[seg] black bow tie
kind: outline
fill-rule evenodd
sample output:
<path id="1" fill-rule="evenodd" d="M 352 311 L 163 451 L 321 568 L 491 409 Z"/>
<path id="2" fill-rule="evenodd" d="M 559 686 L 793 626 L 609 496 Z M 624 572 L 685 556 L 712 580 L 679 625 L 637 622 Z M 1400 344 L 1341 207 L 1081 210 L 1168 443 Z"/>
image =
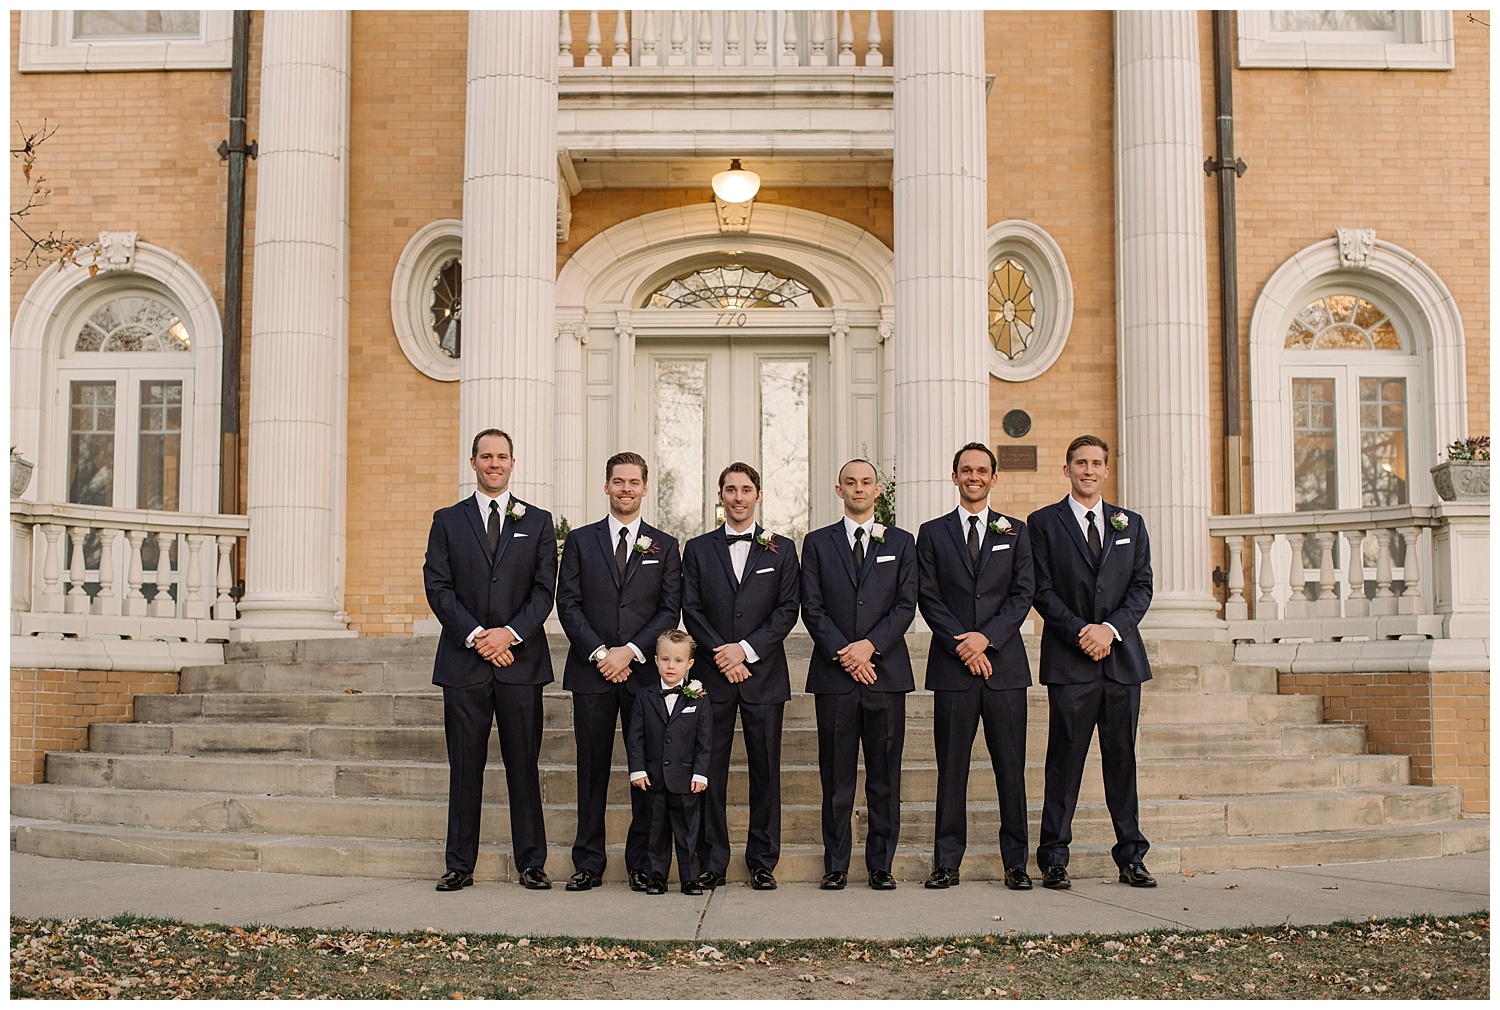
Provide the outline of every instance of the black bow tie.
<path id="1" fill-rule="evenodd" d="M 753 534 L 749 532 L 739 534 L 727 534 L 726 539 L 729 544 L 733 544 L 739 542 L 750 542 L 753 538 Z"/>
<path id="2" fill-rule="evenodd" d="M 670 688 L 663 688 L 661 691 L 662 696 L 675 695 L 681 696 L 683 694 L 683 690 L 681 686 Z"/>

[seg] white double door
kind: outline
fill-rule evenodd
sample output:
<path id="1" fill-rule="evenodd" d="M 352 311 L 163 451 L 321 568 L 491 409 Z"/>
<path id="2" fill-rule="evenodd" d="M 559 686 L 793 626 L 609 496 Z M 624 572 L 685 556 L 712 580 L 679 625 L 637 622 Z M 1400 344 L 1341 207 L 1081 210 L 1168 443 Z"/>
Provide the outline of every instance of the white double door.
<path id="1" fill-rule="evenodd" d="M 764 496 L 759 517 L 763 525 L 798 542 L 810 528 L 831 521 L 834 478 L 829 457 L 829 370 L 827 342 L 758 337 L 672 338 L 637 340 L 634 443 L 649 446 L 650 494 L 646 508 L 647 519 L 684 541 L 724 521 L 717 499 L 718 475 L 730 462 L 748 462 L 761 473 Z"/>

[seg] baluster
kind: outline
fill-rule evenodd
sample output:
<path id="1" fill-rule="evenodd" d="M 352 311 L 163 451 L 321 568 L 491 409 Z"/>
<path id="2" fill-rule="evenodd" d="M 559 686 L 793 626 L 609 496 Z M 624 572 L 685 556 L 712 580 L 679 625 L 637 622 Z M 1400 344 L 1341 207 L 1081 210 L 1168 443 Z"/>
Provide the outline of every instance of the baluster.
<path id="1" fill-rule="evenodd" d="M 29 517 L 12 514 L 12 590 L 11 605 L 13 634 L 19 632 L 14 615 L 30 612 L 34 582 L 33 563 L 33 530 L 32 521 Z"/>
<path id="2" fill-rule="evenodd" d="M 884 58 L 881 50 L 882 36 L 878 18 L 878 11 L 871 10 L 869 14 L 869 23 L 867 35 L 867 51 L 865 57 L 865 65 L 878 67 L 884 65 Z"/>
<path id="3" fill-rule="evenodd" d="M 729 66 L 744 66 L 744 55 L 741 49 L 741 25 L 742 11 L 725 11 L 725 40 L 724 65 Z"/>
<path id="4" fill-rule="evenodd" d="M 1237 535 L 1225 536 L 1225 541 L 1229 551 L 1228 566 L 1228 592 L 1225 608 L 1225 616 L 1228 621 L 1246 620 L 1248 616 L 1248 607 L 1243 593 L 1244 585 L 1243 552 L 1245 537 Z"/>
<path id="5" fill-rule="evenodd" d="M 46 542 L 42 575 L 44 584 L 41 603 L 41 611 L 47 613 L 62 613 L 65 607 L 64 597 L 61 587 L 61 552 L 60 541 L 65 531 L 63 526 L 50 524 L 40 527 Z"/>
<path id="6" fill-rule="evenodd" d="M 188 551 L 185 584 L 185 599 L 182 610 L 184 618 L 195 619 L 204 619 L 207 615 L 207 609 L 202 593 L 202 548 L 208 537 L 203 534 L 191 534 L 187 535 Z"/>
<path id="7" fill-rule="evenodd" d="M 66 600 L 66 612 L 72 614 L 88 614 L 89 600 L 84 586 L 85 564 L 83 553 L 84 542 L 90 530 L 83 526 L 69 526 L 68 533 L 71 544 L 71 554 L 69 570 L 70 587 Z"/>
<path id="8" fill-rule="evenodd" d="M 155 571 L 153 577 L 156 593 L 149 607 L 149 615 L 153 617 L 175 617 L 175 605 L 169 591 L 172 583 L 171 554 L 174 538 L 156 532 L 157 558 Z"/>
<path id="9" fill-rule="evenodd" d="M 838 39 L 840 49 L 838 57 L 838 66 L 856 66 L 856 58 L 853 52 L 853 33 L 852 12 L 848 10 L 843 10 Z"/>
<path id="10" fill-rule="evenodd" d="M 1288 577 L 1290 590 L 1286 608 L 1286 616 L 1290 619 L 1301 619 L 1309 616 L 1310 609 L 1305 587 L 1306 574 L 1302 551 L 1302 535 L 1298 533 L 1290 533 L 1285 536 L 1291 555 Z"/>
<path id="11" fill-rule="evenodd" d="M 1405 554 L 1403 568 L 1403 577 L 1404 587 L 1399 602 L 1399 612 L 1403 614 L 1420 615 L 1428 612 L 1422 596 L 1420 582 L 1419 539 L 1422 531 L 1419 527 L 1412 525 L 1399 528 L 1405 543 Z"/>
<path id="12" fill-rule="evenodd" d="M 631 61 L 629 49 L 630 39 L 628 30 L 627 11 L 618 9 L 613 38 L 615 51 L 611 59 L 611 65 L 615 67 L 629 67 Z"/>
<path id="13" fill-rule="evenodd" d="M 826 48 L 826 29 L 823 10 L 816 10 L 809 13 L 811 25 L 810 30 L 810 51 L 809 66 L 828 66 L 828 59 Z"/>
<path id="14" fill-rule="evenodd" d="M 645 13 L 645 21 L 642 36 L 642 50 L 640 66 L 659 66 L 659 56 L 657 52 L 658 36 L 655 11 L 648 9 Z"/>
<path id="15" fill-rule="evenodd" d="M 713 34 L 712 11 L 702 10 L 699 14 L 699 21 L 695 61 L 695 65 L 702 66 L 711 66 L 714 62 L 712 53 L 713 41 Z"/>
<path id="16" fill-rule="evenodd" d="M 235 536 L 218 536 L 216 539 L 218 551 L 217 578 L 216 582 L 217 592 L 214 608 L 214 616 L 216 620 L 227 621 L 234 620 L 237 616 L 235 602 L 229 594 L 233 584 L 231 565 L 231 553 L 236 541 Z"/>
<path id="17" fill-rule="evenodd" d="M 1337 536 L 1331 532 L 1316 532 L 1315 537 L 1319 553 L 1319 573 L 1317 599 L 1314 613 L 1320 617 L 1338 617 L 1337 587 L 1334 566 L 1334 547 Z"/>
<path id="18" fill-rule="evenodd" d="M 1273 620 L 1276 616 L 1276 603 L 1274 595 L 1275 577 L 1272 565 L 1272 547 L 1276 539 L 1274 535 L 1261 535 L 1254 538 L 1259 554 L 1259 576 L 1258 580 L 1261 592 L 1257 599 L 1256 616 L 1258 620 Z"/>
<path id="19" fill-rule="evenodd" d="M 759 66 L 770 66 L 768 16 L 766 10 L 758 10 L 756 14 L 756 25 L 753 39 L 754 51 L 751 64 Z"/>
<path id="20" fill-rule="evenodd" d="M 1344 533 L 1349 547 L 1349 559 L 1347 576 L 1348 592 L 1345 602 L 1344 617 L 1364 617 L 1370 614 L 1369 603 L 1365 595 L 1363 557 L 1363 542 L 1365 535 L 1364 530 L 1349 530 Z"/>
<path id="21" fill-rule="evenodd" d="M 779 62 L 780 66 L 794 67 L 799 65 L 799 60 L 797 52 L 798 37 L 796 25 L 796 16 L 797 12 L 789 10 L 784 12 L 786 16 L 784 24 L 781 56 Z"/>
<path id="22" fill-rule="evenodd" d="M 1392 568 L 1390 548 L 1393 533 L 1391 529 L 1380 527 L 1372 531 L 1377 543 L 1376 564 L 1376 593 L 1370 609 L 1371 615 L 1380 616 L 1395 614 L 1398 608 L 1395 595 L 1391 588 L 1392 576 Z"/>
<path id="23" fill-rule="evenodd" d="M 558 53 L 558 66 L 562 68 L 575 66 L 575 60 L 572 54 L 572 48 L 573 38 L 569 11 L 564 10 L 559 12 Z"/>
<path id="24" fill-rule="evenodd" d="M 128 589 L 124 602 L 124 612 L 126 616 L 142 616 L 146 614 L 147 606 L 141 590 L 143 579 L 142 545 L 146 536 L 145 530 L 127 530 L 125 534 L 130 551 L 127 572 Z"/>
<path id="25" fill-rule="evenodd" d="M 668 66 L 686 66 L 686 60 L 684 49 L 686 38 L 686 29 L 682 10 L 673 11 L 672 25 L 669 40 L 670 51 L 668 57 Z"/>
<path id="26" fill-rule="evenodd" d="M 117 578 L 115 570 L 115 553 L 121 530 L 105 528 L 99 531 L 102 549 L 99 572 L 100 589 L 94 601 L 93 612 L 100 615 L 115 616 L 119 615 L 119 598 L 117 592 Z"/>
<path id="27" fill-rule="evenodd" d="M 604 64 L 599 51 L 602 39 L 599 15 L 599 11 L 592 9 L 589 13 L 589 22 L 586 37 L 588 50 L 582 62 L 585 67 L 600 67 Z"/>

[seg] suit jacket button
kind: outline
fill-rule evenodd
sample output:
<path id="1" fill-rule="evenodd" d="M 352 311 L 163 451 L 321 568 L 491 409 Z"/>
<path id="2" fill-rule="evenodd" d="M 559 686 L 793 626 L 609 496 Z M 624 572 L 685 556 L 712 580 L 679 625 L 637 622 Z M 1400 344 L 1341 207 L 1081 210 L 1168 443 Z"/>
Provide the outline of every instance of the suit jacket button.
<path id="1" fill-rule="evenodd" d="M 672 762 L 669 760 L 665 760 L 665 758 L 663 762 L 664 766 L 669 766 Z"/>

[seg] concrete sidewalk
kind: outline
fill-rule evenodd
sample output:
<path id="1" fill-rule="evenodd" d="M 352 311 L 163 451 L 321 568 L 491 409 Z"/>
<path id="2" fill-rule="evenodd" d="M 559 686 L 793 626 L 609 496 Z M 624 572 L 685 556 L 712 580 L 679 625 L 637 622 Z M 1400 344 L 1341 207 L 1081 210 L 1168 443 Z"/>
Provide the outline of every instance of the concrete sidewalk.
<path id="1" fill-rule="evenodd" d="M 1133 889 L 1107 878 L 1076 878 L 1070 891 L 1009 892 L 998 882 L 971 881 L 948 891 L 927 891 L 919 882 L 901 881 L 896 893 L 872 892 L 856 877 L 845 892 L 824 893 L 811 883 L 784 884 L 774 892 L 757 892 L 739 882 L 697 898 L 680 895 L 646 896 L 614 883 L 586 893 L 565 893 L 558 879 L 551 891 L 533 892 L 510 883 L 482 883 L 458 893 L 435 893 L 432 880 L 399 880 L 226 871 L 56 859 L 10 853 L 11 915 L 30 917 L 108 917 L 128 912 L 195 923 L 246 924 L 401 931 L 430 928 L 518 935 L 569 935 L 639 939 L 725 939 L 845 937 L 896 938 L 930 935 L 1113 933 L 1163 928 L 1196 929 L 1313 924 L 1420 913 L 1455 915 L 1489 908 L 1490 853 L 1481 852 L 1435 858 L 1160 876 L 1156 889 Z"/>

